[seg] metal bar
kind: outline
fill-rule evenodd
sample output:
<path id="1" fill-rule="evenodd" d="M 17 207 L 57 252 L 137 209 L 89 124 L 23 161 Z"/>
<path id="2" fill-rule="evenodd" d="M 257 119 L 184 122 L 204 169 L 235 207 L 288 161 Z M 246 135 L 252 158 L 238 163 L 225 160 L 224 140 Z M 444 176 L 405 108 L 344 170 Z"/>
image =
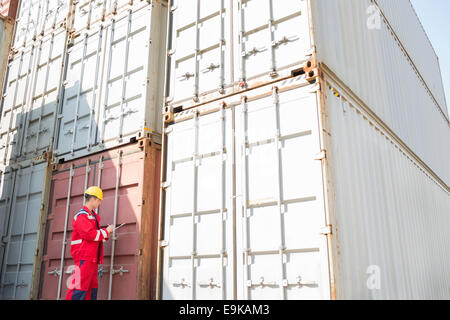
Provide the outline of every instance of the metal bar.
<path id="1" fill-rule="evenodd" d="M 104 163 L 103 161 L 104 159 L 102 155 L 99 160 L 98 167 L 99 168 L 98 175 L 98 179 L 97 186 L 101 188 L 101 182 L 102 172 L 104 167 Z M 97 209 L 97 214 L 99 214 L 100 207 L 98 208 Z"/>
<path id="2" fill-rule="evenodd" d="M 224 10 L 225 12 L 224 4 L 224 0 L 220 0 L 220 49 L 219 47 L 220 53 L 220 59 L 219 66 L 220 70 L 219 75 L 219 88 L 221 93 L 224 93 L 225 69 L 224 70 L 225 64 L 225 54 L 224 50 L 225 40 L 224 17 Z"/>
<path id="3" fill-rule="evenodd" d="M 195 261 L 197 253 L 196 250 L 196 220 L 195 216 L 197 212 L 197 203 L 198 181 L 198 169 L 197 165 L 198 145 L 198 141 L 199 137 L 198 130 L 199 123 L 198 122 L 198 115 L 197 111 L 194 115 L 194 141 L 193 164 L 193 179 L 194 183 L 193 188 L 193 208 L 191 217 L 192 225 L 192 242 L 191 265 L 191 300 L 195 300 L 195 287 L 196 289 L 195 280 Z"/>
<path id="4" fill-rule="evenodd" d="M 60 300 L 61 290 L 62 281 L 63 275 L 64 260 L 65 254 L 65 250 L 67 242 L 67 229 L 69 214 L 70 201 L 72 186 L 72 182 L 74 174 L 74 163 L 72 163 L 71 166 L 70 171 L 69 182 L 67 198 L 66 206 L 65 219 L 64 230 L 62 242 L 61 260 L 60 265 L 58 285 L 57 296 L 57 300 Z"/>
<path id="5" fill-rule="evenodd" d="M 99 54 L 102 48 L 103 28 L 103 26 L 100 26 L 99 33 L 99 39 L 97 48 L 96 53 L 97 61 L 96 59 L 96 64 L 94 82 L 93 91 L 92 102 L 92 107 L 90 107 L 89 125 L 88 136 L 88 141 L 87 150 L 90 151 L 90 149 L 93 143 L 92 142 L 92 129 L 93 115 L 95 111 L 96 101 L 96 93 L 98 85 L 98 80 L 100 64 L 100 54 Z"/>
<path id="6" fill-rule="evenodd" d="M 196 0 L 196 11 L 195 32 L 195 50 L 194 57 L 195 61 L 194 82 L 194 91 L 193 98 L 196 103 L 198 101 L 199 89 L 199 64 L 198 55 L 200 51 L 200 34 L 199 30 L 200 12 L 200 0 Z"/>
<path id="7" fill-rule="evenodd" d="M 273 2 L 272 0 L 268 0 L 269 10 L 268 30 L 269 34 L 269 42 L 268 47 L 270 51 L 271 55 L 270 70 L 271 76 L 275 76 L 276 74 L 276 69 L 275 52 L 275 48 L 272 44 L 274 43 L 275 39 L 275 37 L 273 29 L 274 18 L 273 9 Z"/>
<path id="8" fill-rule="evenodd" d="M 0 297 L 3 297 L 4 291 L 5 281 L 5 277 L 9 252 L 10 244 L 10 238 L 12 231 L 12 227 L 14 220 L 14 215 L 11 215 L 12 203 L 15 200 L 14 191 L 16 187 L 15 181 L 16 183 L 17 172 L 15 169 L 12 173 L 11 171 L 12 177 L 11 190 L 8 199 L 8 205 L 6 213 L 6 221 L 5 225 L 7 226 L 7 236 L 9 236 L 8 242 L 7 242 L 3 258 L 2 269 L 1 292 Z"/>
<path id="9" fill-rule="evenodd" d="M 249 274 L 248 260 L 249 258 L 248 227 L 248 210 L 247 206 L 248 200 L 248 169 L 247 146 L 248 142 L 247 121 L 247 113 L 248 109 L 247 102 L 247 97 L 242 98 L 242 129 L 243 141 L 241 146 L 242 160 L 242 184 L 243 182 L 242 190 L 243 194 L 242 205 L 243 233 L 244 250 L 243 254 L 244 260 L 244 281 L 245 285 L 247 285 Z M 249 292 L 250 288 L 246 286 L 244 298 L 245 300 L 249 300 Z"/>
<path id="10" fill-rule="evenodd" d="M 81 63 L 81 70 L 79 82 L 77 92 L 77 96 L 75 112 L 74 119 L 72 134 L 71 153 L 71 155 L 74 155 L 75 142 L 76 138 L 77 131 L 76 128 L 78 120 L 79 114 L 80 99 L 83 81 L 84 81 L 85 61 L 87 49 L 88 39 L 88 34 L 86 33 L 85 35 L 83 53 Z"/>
<path id="11" fill-rule="evenodd" d="M 239 15 L 239 24 L 240 28 L 239 32 L 240 52 L 241 50 L 240 58 L 241 62 L 240 71 L 240 81 L 243 82 L 246 80 L 245 63 L 245 59 L 246 59 L 243 54 L 244 54 L 245 50 L 244 38 L 245 32 L 244 27 L 245 29 L 244 22 L 244 15 L 243 4 L 243 0 L 239 0 L 238 4 L 239 8 L 238 7 Z"/>
<path id="12" fill-rule="evenodd" d="M 123 129 L 124 113 L 123 106 L 124 108 L 124 103 L 126 99 L 126 75 L 128 70 L 129 48 L 130 43 L 129 39 L 131 31 L 132 16 L 132 12 L 131 8 L 128 12 L 128 25 L 126 37 L 125 42 L 125 59 L 123 67 L 122 82 L 122 93 L 120 105 L 120 120 L 118 140 L 120 142 L 122 141 Z"/>
<path id="13" fill-rule="evenodd" d="M 232 133 L 232 187 L 232 222 L 233 256 L 233 264 L 232 268 L 233 272 L 232 276 L 233 284 L 233 299 L 236 300 L 237 298 L 237 237 L 236 214 L 237 204 L 236 191 L 237 187 L 236 178 L 236 120 L 236 110 L 233 106 L 231 109 Z"/>
<path id="14" fill-rule="evenodd" d="M 283 259 L 285 251 L 284 232 L 284 217 L 282 207 L 282 192 L 281 187 L 282 183 L 281 178 L 282 180 L 281 160 L 280 147 L 281 149 L 280 140 L 280 119 L 279 108 L 278 91 L 276 87 L 273 87 L 273 93 L 274 117 L 276 124 L 276 129 L 274 145 L 275 147 L 276 157 L 277 179 L 277 204 L 279 216 L 280 243 L 280 247 L 279 247 L 281 276 L 280 283 L 281 296 L 283 300 L 286 300 L 286 290 L 282 284 L 286 277 Z"/>
<path id="15" fill-rule="evenodd" d="M 29 180 L 27 184 L 27 190 L 25 204 L 24 216 L 24 220 L 22 226 L 20 241 L 20 246 L 17 265 L 13 291 L 13 299 L 15 299 L 18 279 L 21 263 L 22 258 L 23 246 L 25 230 L 27 219 L 27 214 L 29 201 L 30 189 L 33 171 L 34 166 L 31 166 L 31 171 L 29 175 Z"/>
<path id="16" fill-rule="evenodd" d="M 117 159 L 116 181 L 115 190 L 115 198 L 114 209 L 113 224 L 115 228 L 117 222 L 118 202 L 118 196 L 120 177 L 121 176 L 122 162 L 123 151 L 121 149 L 119 152 L 119 156 Z M 111 300 L 112 296 L 112 290 L 113 270 L 114 261 L 115 247 L 115 243 L 117 239 L 116 236 L 116 232 L 117 231 L 113 230 L 111 249 L 110 267 L 108 296 L 108 300 Z"/>
<path id="17" fill-rule="evenodd" d="M 115 27 L 116 21 L 113 19 L 111 26 L 111 38 L 109 46 L 109 50 L 108 65 L 107 74 L 105 84 L 105 91 L 104 102 L 103 113 L 102 126 L 101 139 L 101 143 L 104 143 L 105 130 L 106 122 L 106 113 L 108 105 L 109 89 L 109 83 L 111 74 L 112 56 L 113 45 L 114 43 Z"/>
<path id="18" fill-rule="evenodd" d="M 86 166 L 85 181 L 84 190 L 87 190 L 88 186 L 89 178 L 89 173 L 91 172 L 90 161 L 88 158 L 86 161 Z M 83 195 L 83 205 L 85 205 L 86 201 L 86 199 Z"/>
<path id="19" fill-rule="evenodd" d="M 225 266 L 224 264 L 227 252 L 225 237 L 226 232 L 225 231 L 227 218 L 226 214 L 228 214 L 225 208 L 226 206 L 226 202 L 225 198 L 226 188 L 225 184 L 226 182 L 226 160 L 225 158 L 226 154 L 225 149 L 226 151 L 225 118 L 225 112 L 224 105 L 222 105 L 221 110 L 221 131 L 222 149 L 220 154 L 222 163 L 221 168 L 220 190 L 221 200 L 220 214 L 221 220 L 221 239 L 222 243 L 221 254 L 221 276 L 220 280 L 221 284 L 221 288 L 222 300 L 226 300 L 225 281 Z"/>

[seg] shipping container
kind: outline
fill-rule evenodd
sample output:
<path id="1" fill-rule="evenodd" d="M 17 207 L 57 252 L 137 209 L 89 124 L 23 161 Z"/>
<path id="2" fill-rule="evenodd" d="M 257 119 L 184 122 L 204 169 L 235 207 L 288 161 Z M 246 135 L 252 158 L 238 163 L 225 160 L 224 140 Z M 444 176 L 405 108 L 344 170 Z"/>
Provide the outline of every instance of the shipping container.
<path id="1" fill-rule="evenodd" d="M 420 72 L 421 76 L 425 79 L 426 84 L 438 101 L 439 105 L 448 118 L 448 110 L 446 106 L 445 92 L 442 81 L 442 77 L 440 72 L 439 59 L 435 52 L 431 43 L 416 13 L 410 0 L 400 0 L 396 1 L 388 0 L 373 0 L 379 8 L 382 17 L 384 16 L 390 25 L 392 30 L 396 35 L 404 46 L 408 55 L 410 56 L 415 66 Z"/>
<path id="2" fill-rule="evenodd" d="M 30 45 L 39 37 L 56 30 L 67 27 L 66 23 L 70 6 L 72 0 L 56 0 L 52 1 L 46 0 L 21 0 L 18 9 L 17 14 L 13 44 L 13 48 L 17 49 L 21 47 L 25 47 Z"/>
<path id="3" fill-rule="evenodd" d="M 73 262 L 70 252 L 70 243 L 73 217 L 83 205 L 85 188 L 92 185 L 98 185 L 103 189 L 104 199 L 98 211 L 101 218 L 101 226 L 126 224 L 114 233 L 111 239 L 104 243 L 104 264 L 99 267 L 99 299 L 154 299 L 156 280 L 156 267 L 160 173 L 161 147 L 148 137 L 139 140 L 138 142 L 61 164 L 55 164 L 53 170 L 42 268 L 41 269 L 39 299 L 66 299 L 67 283 L 73 269 Z"/>
<path id="4" fill-rule="evenodd" d="M 199 105 L 291 76 L 300 75 L 306 71 L 314 77 L 316 67 L 321 64 L 337 75 L 353 91 L 440 177 L 450 185 L 450 149 L 442 146 L 450 144 L 449 132 L 450 127 L 437 57 L 408 1 L 353 0 L 345 1 L 325 0 L 283 1 L 283 6 L 275 6 L 273 0 L 242 0 L 222 1 L 172 0 L 170 4 L 167 73 L 166 98 L 167 105 L 176 109 Z"/>
<path id="5" fill-rule="evenodd" d="M 28 161 L 15 166 L 3 167 L 0 174 L 0 186 L 1 190 L 0 207 L 0 229 L 1 235 L 0 258 L 0 299 L 29 299 L 36 287 L 34 281 L 34 266 L 40 264 L 38 259 L 42 242 L 43 226 L 46 220 L 48 194 L 51 170 L 47 161 L 36 165 Z"/>
<path id="6" fill-rule="evenodd" d="M 72 8 L 72 14 L 73 20 L 71 26 L 71 30 L 75 32 L 79 32 L 84 29 L 89 29 L 96 24 L 112 19 L 114 19 L 114 16 L 133 7 L 146 6 L 152 1 L 144 0 L 83 0 L 75 3 Z M 161 0 L 159 2 L 167 4 L 167 1 Z"/>
<path id="7" fill-rule="evenodd" d="M 10 17 L 8 18 L 15 19 L 16 17 L 17 9 L 19 1 L 20 0 L 0 0 L 0 15 L 6 17 Z"/>
<path id="8" fill-rule="evenodd" d="M 450 167 L 447 162 L 450 157 L 450 123 L 442 110 L 446 110 L 443 90 L 431 91 L 432 85 L 440 81 L 440 72 L 434 51 L 425 41 L 422 32 L 417 31 L 419 21 L 410 17 L 408 24 L 397 22 L 391 22 L 406 31 L 400 31 L 397 37 L 389 22 L 402 16 L 401 21 L 412 15 L 409 1 L 389 1 L 396 4 L 390 6 L 394 12 L 389 13 L 390 21 L 381 18 L 379 23 L 372 22 L 373 14 L 368 14 L 368 9 L 374 2 L 367 0 L 336 1 L 332 0 L 311 1 L 314 40 L 317 50 L 317 59 L 338 77 L 390 128 L 448 185 L 450 185 Z M 409 31 L 413 35 L 405 39 L 398 37 Z M 431 81 L 427 77 L 428 73 L 435 80 Z M 425 75 L 419 67 L 426 69 Z M 385 3 L 384 8 L 389 7 Z M 421 47 L 419 52 L 417 46 Z"/>
<path id="9" fill-rule="evenodd" d="M 98 23 L 85 30 L 73 34 L 67 53 L 67 66 L 63 84 L 62 98 L 60 105 L 58 127 L 55 137 L 54 153 L 56 161 L 66 161 L 136 140 L 142 132 L 153 132 L 157 140 L 157 134 L 161 132 L 164 74 L 163 66 L 165 42 L 165 24 L 167 13 L 167 7 L 164 3 L 156 2 L 144 6 L 140 5 L 133 6 L 102 23 Z"/>
<path id="10" fill-rule="evenodd" d="M 6 75 L 2 103 L 2 114 L 0 132 L 1 146 L 0 155 L 3 165 L 41 157 L 46 152 L 52 149 L 60 92 L 60 85 L 63 73 L 67 33 L 63 28 L 57 31 L 49 33 L 39 39 L 31 46 L 11 56 Z"/>
<path id="11" fill-rule="evenodd" d="M 431 169 L 354 94 L 324 70 L 317 83 L 311 85 L 304 75 L 277 82 L 196 107 L 173 113 L 167 122 L 163 142 L 163 161 L 158 294 L 161 299 L 449 299 L 448 244 L 450 240 L 445 228 L 449 225 L 450 189 Z"/>
<path id="12" fill-rule="evenodd" d="M 11 19 L 0 16 L 0 88 L 3 89 L 3 84 L 5 73 L 6 67 L 8 63 L 8 58 L 12 37 L 13 32 L 14 24 Z"/>
<path id="13" fill-rule="evenodd" d="M 271 1 L 240 0 L 224 1 L 172 0 L 169 14 L 168 69 L 168 85 L 167 96 L 175 104 L 189 105 L 208 101 L 239 90 L 283 78 L 298 70 L 311 55 L 310 21 L 308 14 L 307 1 L 285 0 L 282 6 L 277 6 Z"/>

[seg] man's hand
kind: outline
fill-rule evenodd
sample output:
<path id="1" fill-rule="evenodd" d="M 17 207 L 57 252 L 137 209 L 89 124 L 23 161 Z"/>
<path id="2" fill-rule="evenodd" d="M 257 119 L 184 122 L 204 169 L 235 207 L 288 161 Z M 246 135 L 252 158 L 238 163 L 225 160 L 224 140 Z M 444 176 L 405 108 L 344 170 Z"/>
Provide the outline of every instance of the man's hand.
<path id="1" fill-rule="evenodd" d="M 114 226 L 112 225 L 108 225 L 108 227 L 106 229 L 108 233 L 108 235 L 111 235 L 114 229 Z"/>

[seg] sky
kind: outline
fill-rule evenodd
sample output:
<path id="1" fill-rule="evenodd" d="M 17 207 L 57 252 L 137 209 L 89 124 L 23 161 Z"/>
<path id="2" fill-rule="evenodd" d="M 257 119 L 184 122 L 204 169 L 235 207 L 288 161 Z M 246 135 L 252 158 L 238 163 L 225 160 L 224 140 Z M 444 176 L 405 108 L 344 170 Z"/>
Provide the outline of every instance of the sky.
<path id="1" fill-rule="evenodd" d="M 450 0 L 411 0 L 411 1 L 424 28 L 439 58 L 440 65 L 446 96 L 447 107 L 450 114 L 450 15 Z"/>

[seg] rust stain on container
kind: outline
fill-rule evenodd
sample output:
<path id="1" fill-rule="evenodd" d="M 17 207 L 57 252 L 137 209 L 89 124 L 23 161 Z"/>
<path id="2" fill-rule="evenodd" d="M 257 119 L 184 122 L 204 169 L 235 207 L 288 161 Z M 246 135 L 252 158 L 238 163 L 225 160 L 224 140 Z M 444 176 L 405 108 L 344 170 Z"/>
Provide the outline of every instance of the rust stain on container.
<path id="1" fill-rule="evenodd" d="M 0 0 L 0 15 L 14 19 L 16 18 L 16 16 L 19 0 Z"/>
<path id="2" fill-rule="evenodd" d="M 98 210 L 101 220 L 101 228 L 113 223 L 116 211 L 116 225 L 126 224 L 116 231 L 116 239 L 114 247 L 113 265 L 111 269 L 111 256 L 113 241 L 109 240 L 104 243 L 104 264 L 99 266 L 99 300 L 112 299 L 116 300 L 127 299 L 155 299 L 155 291 L 159 196 L 161 147 L 148 138 L 144 138 L 132 144 L 65 163 L 53 165 L 52 187 L 50 197 L 46 236 L 39 299 L 65 299 L 67 288 L 67 281 L 71 275 L 69 267 L 74 264 L 70 252 L 70 243 L 73 217 L 83 205 L 83 194 L 86 186 L 99 185 L 104 191 L 104 200 Z M 62 279 L 59 280 L 67 205 L 68 218 L 66 238 L 67 244 L 64 251 Z"/>

